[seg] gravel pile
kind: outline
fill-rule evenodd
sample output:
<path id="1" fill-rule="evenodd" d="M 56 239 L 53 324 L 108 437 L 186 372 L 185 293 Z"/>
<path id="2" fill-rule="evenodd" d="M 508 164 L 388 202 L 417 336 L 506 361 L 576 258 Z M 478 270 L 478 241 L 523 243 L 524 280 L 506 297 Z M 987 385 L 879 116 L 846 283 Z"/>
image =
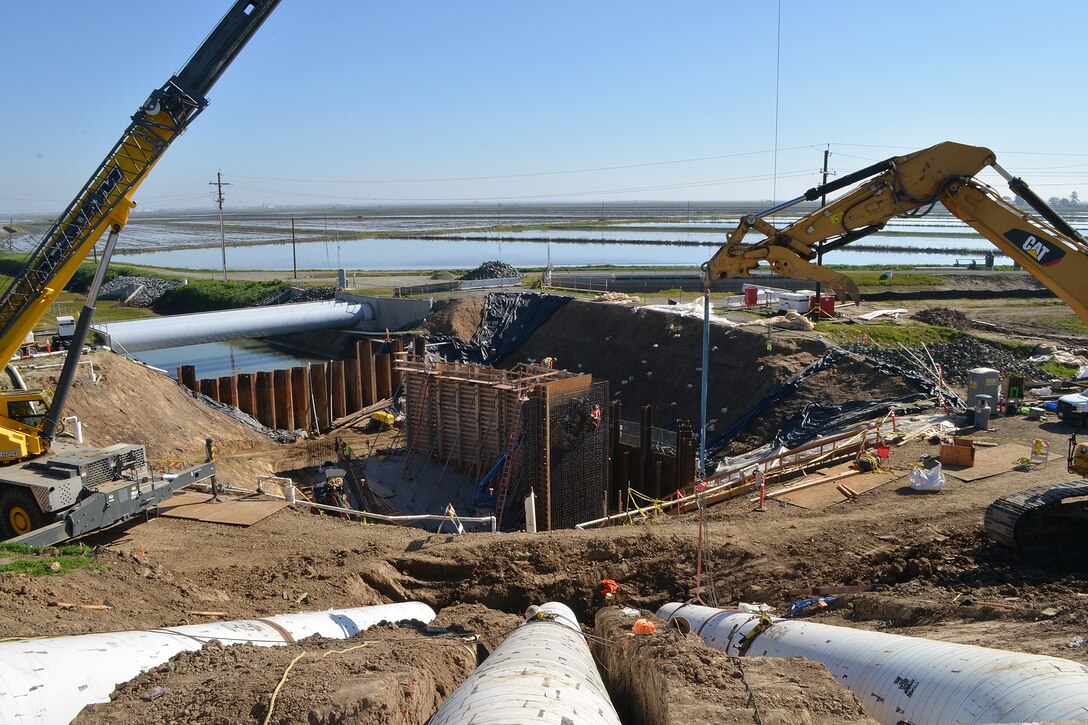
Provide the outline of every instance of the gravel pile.
<path id="1" fill-rule="evenodd" d="M 335 287 L 291 287 L 271 295 L 260 302 L 260 305 L 266 305 L 296 303 L 328 300 L 335 299 Z"/>
<path id="2" fill-rule="evenodd" d="M 1028 378 L 1048 380 L 1051 376 L 1033 364 L 1017 358 L 1005 350 L 972 337 L 963 336 L 951 342 L 928 344 L 927 347 L 935 362 L 941 365 L 946 382 L 962 385 L 967 383 L 968 370 L 983 367 L 996 369 L 1006 374 L 1022 375 Z M 855 343 L 842 346 L 847 350 L 903 367 L 917 367 L 913 360 L 900 349 L 870 346 Z M 925 350 L 919 347 L 911 349 L 922 361 L 928 361 Z"/>
<path id="3" fill-rule="evenodd" d="M 128 276 L 119 276 L 101 286 L 100 297 L 104 299 L 119 299 L 123 301 L 130 295 L 135 294 L 124 303 L 132 307 L 150 307 L 167 292 L 179 286 L 181 282 L 174 280 L 167 280 L 159 278 Z"/>
<path id="4" fill-rule="evenodd" d="M 915 314 L 911 318 L 929 324 L 943 326 L 961 330 L 965 330 L 970 327 L 970 323 L 967 317 L 961 311 L 940 307 L 923 309 Z"/>
<path id="5" fill-rule="evenodd" d="M 482 264 L 478 267 L 462 276 L 461 280 L 499 279 L 506 278 L 520 278 L 520 273 L 513 266 L 497 261 L 489 261 Z"/>

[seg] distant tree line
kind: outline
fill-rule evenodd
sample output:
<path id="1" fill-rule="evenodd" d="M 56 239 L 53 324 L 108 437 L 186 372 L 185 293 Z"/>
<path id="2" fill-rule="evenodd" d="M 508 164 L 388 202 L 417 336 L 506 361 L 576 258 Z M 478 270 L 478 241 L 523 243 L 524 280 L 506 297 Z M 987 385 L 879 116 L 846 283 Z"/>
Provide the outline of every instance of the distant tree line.
<path id="1" fill-rule="evenodd" d="M 1078 194 L 1074 189 L 1067 198 L 1062 198 L 1054 196 L 1048 198 L 1047 202 L 1051 207 L 1062 208 L 1078 207 L 1080 203 Z M 1012 202 L 1018 206 L 1028 206 L 1028 204 L 1017 194 Z M 1007 201 L 1009 197 L 1005 197 Z"/>

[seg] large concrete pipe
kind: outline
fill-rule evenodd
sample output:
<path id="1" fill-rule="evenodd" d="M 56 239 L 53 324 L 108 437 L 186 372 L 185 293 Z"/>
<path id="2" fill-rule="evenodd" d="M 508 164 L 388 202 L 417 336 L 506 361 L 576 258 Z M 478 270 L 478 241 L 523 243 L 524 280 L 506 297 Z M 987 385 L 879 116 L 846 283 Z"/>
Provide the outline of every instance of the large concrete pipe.
<path id="1" fill-rule="evenodd" d="M 427 725 L 457 725 L 463 723 L 478 725 L 505 725 L 511 723 L 541 723 L 591 725 L 619 725 L 620 721 L 608 695 L 574 614 L 565 604 L 551 602 L 538 607 L 529 607 L 526 621 L 510 634 L 443 704 Z"/>
<path id="2" fill-rule="evenodd" d="M 105 338 L 109 347 L 117 352 L 128 353 L 193 344 L 248 338 L 257 338 L 319 329 L 354 328 L 360 323 L 374 319 L 374 310 L 368 303 L 327 300 L 316 302 L 278 305 L 203 313 L 188 314 L 95 325 L 93 329 Z"/>
<path id="3" fill-rule="evenodd" d="M 87 704 L 108 702 L 114 688 L 143 672 L 164 663 L 179 652 L 199 649 L 207 642 L 218 639 L 223 645 L 249 643 L 260 646 L 276 646 L 292 643 L 316 634 L 327 638 L 346 639 L 382 621 L 418 620 L 429 624 L 436 615 L 429 606 L 416 602 L 281 615 L 261 619 L 221 622 L 144 630 L 24 640 L 0 643 L 0 722 L 24 724 L 69 723 Z"/>
<path id="4" fill-rule="evenodd" d="M 689 604 L 669 603 L 657 610 L 660 618 L 673 621 L 682 620 L 710 646 L 736 656 L 802 657 L 823 663 L 840 683 L 858 696 L 869 714 L 887 725 L 908 722 L 918 725 L 1013 723 L 1061 720 L 1088 720 L 1088 667 L 1069 660 L 834 626 L 800 620 L 784 620 Z"/>

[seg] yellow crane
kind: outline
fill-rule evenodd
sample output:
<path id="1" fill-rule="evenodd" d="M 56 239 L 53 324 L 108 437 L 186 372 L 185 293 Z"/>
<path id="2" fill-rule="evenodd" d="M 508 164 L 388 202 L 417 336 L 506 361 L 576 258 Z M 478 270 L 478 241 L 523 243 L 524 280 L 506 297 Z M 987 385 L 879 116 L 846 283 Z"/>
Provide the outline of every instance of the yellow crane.
<path id="1" fill-rule="evenodd" d="M 44 391 L 19 389 L 0 392 L 0 463 L 10 464 L 0 468 L 0 538 L 22 535 L 64 512 L 67 537 L 130 515 L 173 493 L 171 486 L 129 487 L 125 484 L 148 476 L 142 445 L 100 451 L 70 448 L 53 444 L 83 344 L 91 325 L 97 296 L 117 238 L 135 205 L 133 194 L 170 145 L 208 105 L 206 94 L 273 10 L 280 0 L 237 0 L 181 70 L 152 93 L 94 173 L 30 253 L 0 297 L 0 364 L 6 367 L 104 233 L 110 232 L 51 402 Z"/>

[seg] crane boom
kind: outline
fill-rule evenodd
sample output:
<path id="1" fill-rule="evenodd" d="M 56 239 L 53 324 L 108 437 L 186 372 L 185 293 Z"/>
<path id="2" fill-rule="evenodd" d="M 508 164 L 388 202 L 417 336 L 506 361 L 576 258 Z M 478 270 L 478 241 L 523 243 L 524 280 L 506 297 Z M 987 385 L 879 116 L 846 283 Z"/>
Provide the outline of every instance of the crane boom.
<path id="1" fill-rule="evenodd" d="M 130 125 L 77 195 L 44 235 L 0 297 L 0 368 L 13 358 L 21 342 L 45 314 L 105 231 L 123 227 L 134 204 L 131 196 L 169 146 L 207 105 L 206 93 L 276 6 L 280 0 L 238 0 L 181 70 L 150 96 L 133 116 Z"/>

